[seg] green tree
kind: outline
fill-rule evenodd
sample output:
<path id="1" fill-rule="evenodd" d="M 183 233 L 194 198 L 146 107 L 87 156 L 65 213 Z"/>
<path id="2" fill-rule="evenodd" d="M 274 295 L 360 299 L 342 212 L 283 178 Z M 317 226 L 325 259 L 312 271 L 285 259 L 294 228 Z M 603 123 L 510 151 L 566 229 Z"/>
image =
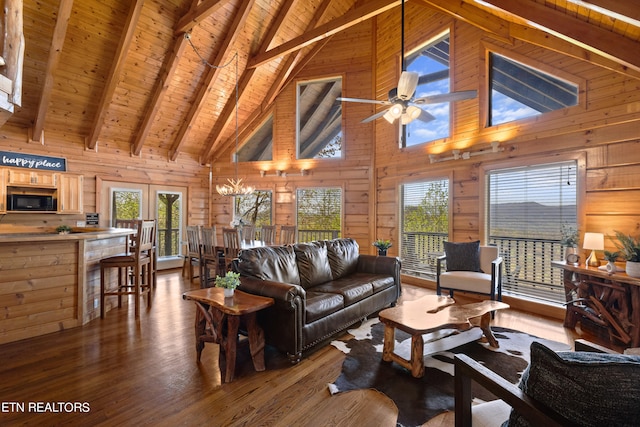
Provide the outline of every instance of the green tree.
<path id="1" fill-rule="evenodd" d="M 434 181 L 426 183 L 419 183 L 423 188 L 424 194 L 419 204 L 415 205 L 405 204 L 404 211 L 404 232 L 435 232 L 444 233 L 448 232 L 449 210 L 449 194 L 447 182 L 443 181 Z M 408 184 L 405 188 L 410 187 Z"/>

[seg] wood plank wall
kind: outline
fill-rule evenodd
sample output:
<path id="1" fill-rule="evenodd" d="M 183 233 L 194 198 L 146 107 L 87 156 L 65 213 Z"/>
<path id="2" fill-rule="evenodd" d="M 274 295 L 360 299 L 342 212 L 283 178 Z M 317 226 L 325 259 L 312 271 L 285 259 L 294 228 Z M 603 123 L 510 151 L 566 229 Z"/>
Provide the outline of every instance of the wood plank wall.
<path id="1" fill-rule="evenodd" d="M 247 184 L 254 185 L 259 189 L 272 191 L 274 203 L 272 223 L 279 225 L 296 225 L 296 204 L 295 197 L 297 188 L 320 187 L 340 187 L 343 192 L 343 235 L 357 239 L 363 253 L 373 253 L 371 245 L 373 229 L 371 225 L 374 209 L 371 196 L 375 190 L 372 174 L 374 162 L 374 139 L 372 126 L 360 124 L 360 120 L 374 113 L 370 105 L 353 104 L 343 109 L 343 123 L 349 126 L 344 133 L 343 159 L 305 160 L 296 160 L 296 109 L 296 82 L 331 77 L 342 77 L 344 96 L 371 98 L 373 88 L 372 69 L 374 22 L 367 22 L 333 37 L 329 43 L 305 68 L 297 77 L 296 81 L 286 87 L 278 97 L 273 108 L 274 126 L 273 162 L 245 162 L 239 164 L 239 175 Z M 212 222 L 220 228 L 228 227 L 233 215 L 232 199 L 218 196 L 214 191 L 212 198 Z M 234 166 L 227 161 L 232 156 L 232 148 L 217 162 L 212 165 L 214 186 L 226 183 L 227 178 L 234 176 Z M 275 170 L 284 170 L 290 173 L 299 173 L 301 168 L 309 169 L 309 175 L 283 178 L 274 176 L 260 177 L 260 170 L 267 170 L 272 176 Z"/>
<path id="2" fill-rule="evenodd" d="M 509 44 L 496 39 L 476 28 L 433 11 L 427 7 L 409 2 L 407 6 L 407 51 L 450 27 L 451 32 L 453 67 L 453 90 L 479 89 L 479 99 L 455 103 L 451 137 L 421 146 L 397 150 L 397 129 L 382 120 L 375 122 L 377 193 L 376 215 L 377 229 L 375 234 L 397 241 L 400 221 L 398 213 L 399 185 L 407 182 L 438 177 L 452 177 L 451 239 L 457 241 L 483 239 L 482 214 L 482 176 L 485 169 L 508 165 L 544 162 L 565 156 L 585 158 L 585 165 L 582 198 L 583 202 L 580 206 L 580 231 L 595 231 L 611 235 L 615 229 L 636 235 L 640 234 L 640 113 L 640 81 L 586 62 L 518 41 Z M 482 106 L 486 105 L 486 58 L 489 48 L 547 71 L 551 71 L 580 83 L 580 105 L 534 118 L 487 128 L 482 125 L 484 119 Z M 378 18 L 377 73 L 377 97 L 383 99 L 388 87 L 395 87 L 399 54 L 382 41 L 399 39 L 399 17 L 395 11 Z M 489 148 L 491 141 L 500 141 L 503 152 L 454 161 L 430 164 L 428 154 L 450 155 L 452 149 L 475 150 Z M 397 256 L 397 245 L 389 253 Z M 607 240 L 606 247 L 613 248 L 612 242 Z"/>

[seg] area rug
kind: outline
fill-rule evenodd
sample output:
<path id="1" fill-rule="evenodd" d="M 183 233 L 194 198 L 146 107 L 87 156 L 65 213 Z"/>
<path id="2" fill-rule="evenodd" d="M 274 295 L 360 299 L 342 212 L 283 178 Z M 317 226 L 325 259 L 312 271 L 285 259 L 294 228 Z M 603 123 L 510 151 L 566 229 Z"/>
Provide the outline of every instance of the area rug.
<path id="1" fill-rule="evenodd" d="M 333 341 L 332 345 L 347 354 L 339 377 L 329 388 L 332 394 L 357 389 L 375 389 L 383 393 L 393 400 L 398 408 L 398 425 L 405 427 L 421 425 L 442 412 L 454 410 L 454 374 L 453 355 L 459 353 L 466 354 L 514 384 L 518 382 L 521 374 L 529 364 L 529 350 L 531 342 L 538 341 L 557 351 L 571 349 L 565 344 L 538 338 L 525 333 L 503 328 L 493 327 L 493 331 L 501 346 L 497 350 L 472 337 L 472 341 L 458 346 L 447 351 L 442 351 L 425 357 L 425 375 L 421 378 L 414 378 L 409 371 L 395 363 L 382 362 L 382 354 L 384 325 L 376 318 L 367 321 L 358 328 L 348 331 L 354 338 L 343 341 Z M 396 331 L 395 352 L 406 359 L 410 358 L 410 336 L 402 331 Z M 474 384 L 472 391 L 474 398 L 485 401 L 496 399 L 491 393 Z M 451 330 L 443 330 L 436 334 L 424 335 L 425 344 L 437 340 L 456 331 Z"/>

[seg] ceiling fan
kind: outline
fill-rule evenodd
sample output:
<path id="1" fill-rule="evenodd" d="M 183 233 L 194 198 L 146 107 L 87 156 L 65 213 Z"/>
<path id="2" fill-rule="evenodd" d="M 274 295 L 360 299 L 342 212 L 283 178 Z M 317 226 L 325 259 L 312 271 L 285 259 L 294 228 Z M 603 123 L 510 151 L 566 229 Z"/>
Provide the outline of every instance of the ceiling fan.
<path id="1" fill-rule="evenodd" d="M 388 106 L 388 108 L 362 120 L 361 123 L 367 123 L 383 116 L 389 123 L 393 123 L 396 119 L 400 119 L 402 125 L 406 125 L 414 120 L 418 119 L 424 122 L 435 120 L 434 116 L 420 107 L 420 105 L 434 104 L 446 102 L 450 102 L 475 98 L 478 95 L 476 90 L 461 91 L 415 98 L 414 96 L 419 80 L 419 74 L 405 70 L 404 44 L 404 0 L 403 0 L 401 11 L 401 45 L 402 71 L 397 88 L 391 89 L 388 95 L 388 100 L 375 100 L 355 98 L 337 97 L 338 101 L 370 103 Z"/>

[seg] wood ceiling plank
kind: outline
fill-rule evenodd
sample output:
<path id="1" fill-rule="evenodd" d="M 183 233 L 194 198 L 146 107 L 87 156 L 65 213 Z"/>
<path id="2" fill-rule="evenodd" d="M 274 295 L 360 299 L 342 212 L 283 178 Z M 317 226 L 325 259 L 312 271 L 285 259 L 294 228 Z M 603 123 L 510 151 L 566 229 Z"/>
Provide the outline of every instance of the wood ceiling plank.
<path id="1" fill-rule="evenodd" d="M 111 101 L 115 92 L 130 45 L 144 4 L 144 0 L 138 0 L 132 2 L 128 14 L 112 65 L 111 69 L 108 75 L 108 79 L 104 89 L 90 133 L 86 141 L 87 148 L 92 150 L 95 149 L 100 132 L 104 125 L 105 118 Z"/>
<path id="2" fill-rule="evenodd" d="M 179 20 L 175 27 L 175 34 L 178 35 L 188 31 L 200 22 L 216 12 L 230 0 L 204 0 L 198 7 L 192 7 L 190 11 Z"/>
<path id="3" fill-rule="evenodd" d="M 57 68 L 63 48 L 73 4 L 73 0 L 61 0 L 58 8 L 57 17 L 52 39 L 50 46 L 42 92 L 39 103 L 34 122 L 32 139 L 37 141 L 41 140 L 42 133 L 44 129 L 44 125 L 52 94 L 52 90 L 54 82 L 54 73 Z"/>
<path id="4" fill-rule="evenodd" d="M 221 139 L 223 131 L 230 122 L 231 114 L 235 110 L 236 104 L 235 92 L 229 97 L 207 139 L 207 143 L 202 152 L 200 157 L 200 161 L 203 165 L 209 159 L 214 148 Z M 269 47 L 283 26 L 294 4 L 294 0 L 288 0 L 283 3 L 276 15 L 276 19 L 267 32 L 259 50 L 259 53 L 265 52 Z M 246 68 L 239 80 L 238 87 L 238 99 L 241 98 L 255 72 L 256 68 Z"/>
<path id="5" fill-rule="evenodd" d="M 321 40 L 331 35 L 335 34 L 387 11 L 401 4 L 401 0 L 374 0 L 364 4 L 364 5 L 350 11 L 328 23 L 313 29 L 285 43 L 262 54 L 257 55 L 249 61 L 247 68 L 257 67 L 272 60 Z"/>
<path id="6" fill-rule="evenodd" d="M 640 21 L 640 7 L 638 3 L 634 1 L 606 0 L 567 0 L 568 2 L 575 3 L 617 19 L 621 19 L 630 18 L 636 21 Z"/>
<path id="7" fill-rule="evenodd" d="M 190 129 L 202 109 L 207 96 L 221 72 L 221 68 L 210 68 L 203 83 L 199 89 L 195 99 L 190 108 L 185 119 L 178 132 L 176 139 L 169 152 L 169 156 L 172 161 L 176 160 L 179 153 L 180 149 L 186 140 Z M 231 48 L 239 33 L 239 29 L 243 27 L 255 0 L 243 0 L 238 11 L 234 16 L 233 22 L 228 31 L 227 36 L 223 42 L 212 64 L 223 64 L 225 58 L 227 58 L 231 52 Z"/>
<path id="8" fill-rule="evenodd" d="M 477 7 L 472 4 L 464 2 L 452 2 L 449 0 L 422 0 L 422 2 L 428 6 L 437 10 L 442 13 L 450 15 L 457 19 L 479 28 L 491 34 L 495 38 L 511 44 L 512 41 L 509 35 L 509 27 L 507 22 L 501 19 L 496 19 L 496 16 L 487 11 Z"/>
<path id="9" fill-rule="evenodd" d="M 637 54 L 640 49 L 640 44 L 622 36 L 543 5 L 533 1 L 489 0 L 483 0 L 483 3 L 492 6 L 509 14 L 526 20 L 543 30 L 563 40 L 568 41 L 594 53 L 616 61 L 628 67 L 640 72 L 640 58 Z"/>

